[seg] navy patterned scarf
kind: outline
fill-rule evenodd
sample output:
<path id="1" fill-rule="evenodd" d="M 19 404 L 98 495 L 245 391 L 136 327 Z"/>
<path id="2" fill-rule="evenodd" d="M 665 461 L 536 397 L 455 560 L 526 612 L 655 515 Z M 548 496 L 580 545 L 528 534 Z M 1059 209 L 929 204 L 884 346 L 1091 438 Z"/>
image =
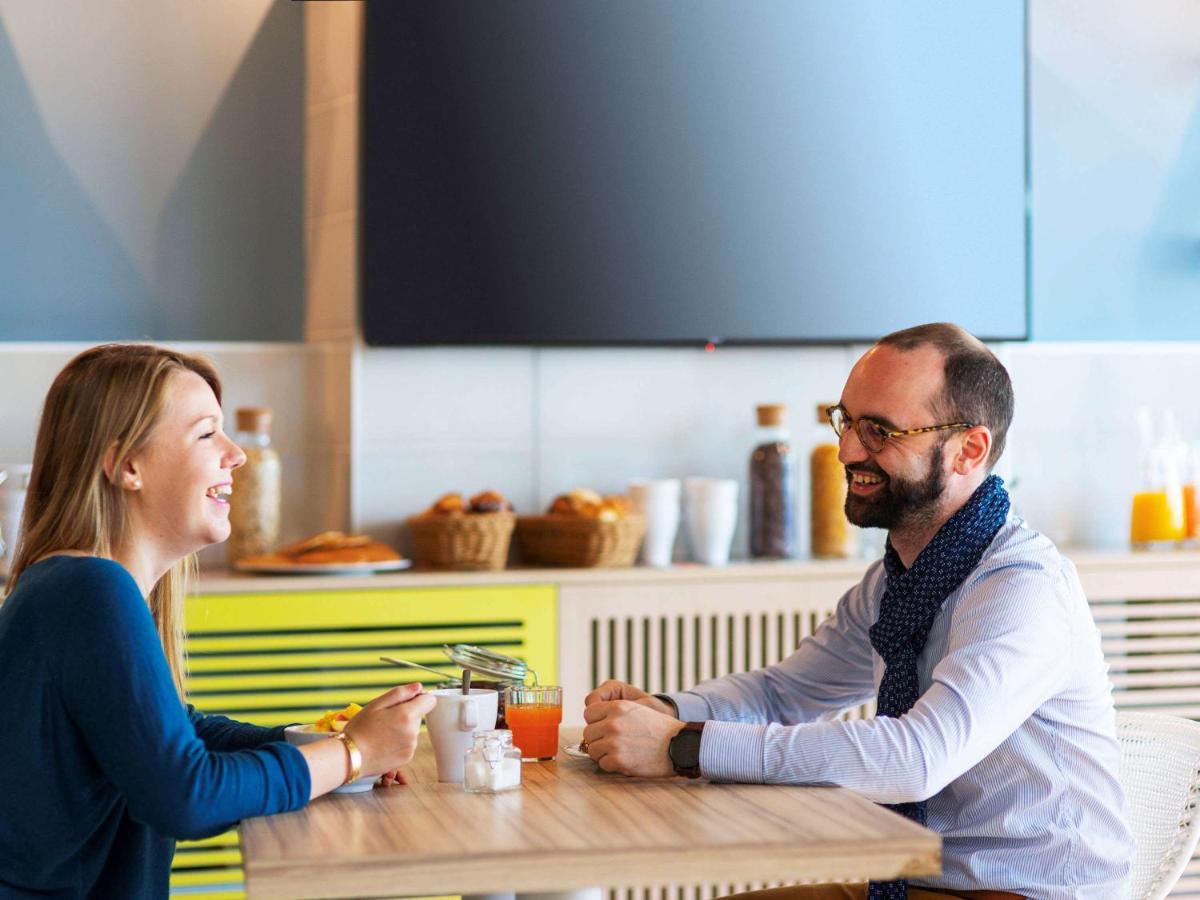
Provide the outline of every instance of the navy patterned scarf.
<path id="1" fill-rule="evenodd" d="M 940 529 L 907 571 L 889 540 L 884 558 L 886 582 L 878 620 L 869 630 L 871 644 L 886 664 L 877 699 L 877 716 L 899 717 L 908 712 L 920 696 L 917 662 L 935 618 L 946 598 L 957 589 L 977 566 L 983 554 L 1006 519 L 1011 504 L 1001 478 L 991 474 L 964 505 Z M 907 900 L 907 881 L 870 882 L 868 900 Z M 927 816 L 927 801 L 892 804 L 887 807 L 923 825 Z"/>

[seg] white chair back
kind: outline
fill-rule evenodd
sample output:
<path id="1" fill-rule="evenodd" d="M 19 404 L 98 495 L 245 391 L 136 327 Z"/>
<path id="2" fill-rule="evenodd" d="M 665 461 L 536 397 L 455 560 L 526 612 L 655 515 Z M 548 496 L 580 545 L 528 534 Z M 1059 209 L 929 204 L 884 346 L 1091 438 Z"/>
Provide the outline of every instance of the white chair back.
<path id="1" fill-rule="evenodd" d="M 1121 755 L 1120 779 L 1126 795 L 1127 818 L 1136 843 L 1131 900 L 1161 900 L 1169 894 L 1195 851 L 1200 832 L 1200 722 L 1165 714 L 1119 711 L 1116 719 Z"/>

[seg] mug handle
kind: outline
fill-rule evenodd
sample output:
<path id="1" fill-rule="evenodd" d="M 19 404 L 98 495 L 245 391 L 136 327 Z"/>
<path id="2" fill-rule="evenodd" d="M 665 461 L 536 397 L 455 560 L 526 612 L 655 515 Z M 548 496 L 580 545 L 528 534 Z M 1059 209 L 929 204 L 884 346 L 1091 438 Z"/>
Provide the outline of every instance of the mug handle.
<path id="1" fill-rule="evenodd" d="M 478 725 L 478 711 L 475 704 L 472 700 L 468 699 L 468 701 L 460 704 L 459 723 L 459 727 L 460 731 L 474 731 Z"/>

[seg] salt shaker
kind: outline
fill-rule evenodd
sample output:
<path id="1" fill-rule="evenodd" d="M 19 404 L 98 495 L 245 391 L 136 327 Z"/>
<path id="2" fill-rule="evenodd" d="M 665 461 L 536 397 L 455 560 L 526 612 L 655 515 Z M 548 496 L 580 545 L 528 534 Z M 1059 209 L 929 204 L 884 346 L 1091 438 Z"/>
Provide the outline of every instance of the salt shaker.
<path id="1" fill-rule="evenodd" d="M 521 751 L 513 746 L 512 731 L 496 729 L 475 733 L 473 746 L 464 755 L 464 790 L 470 793 L 496 793 L 521 787 Z"/>

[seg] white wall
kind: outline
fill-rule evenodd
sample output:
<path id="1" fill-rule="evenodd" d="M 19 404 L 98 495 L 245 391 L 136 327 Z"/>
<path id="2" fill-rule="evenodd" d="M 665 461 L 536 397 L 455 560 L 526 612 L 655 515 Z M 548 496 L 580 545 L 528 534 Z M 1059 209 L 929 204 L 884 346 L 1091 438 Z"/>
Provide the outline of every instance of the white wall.
<path id="1" fill-rule="evenodd" d="M 786 402 L 792 409 L 793 436 L 801 457 L 827 430 L 814 424 L 816 403 L 837 400 L 848 370 L 862 348 L 809 348 L 805 349 L 722 349 L 713 354 L 681 349 L 577 350 L 361 350 L 359 364 L 352 506 L 357 525 L 393 539 L 404 516 L 421 510 L 443 491 L 502 490 L 524 511 L 540 511 L 557 493 L 578 485 L 618 492 L 635 476 L 720 475 L 745 480 L 757 402 Z M 1129 499 L 1139 474 L 1136 411 L 1141 404 L 1174 408 L 1194 439 L 1200 440 L 1200 408 L 1194 387 L 1200 383 L 1200 344 L 1067 344 L 1004 344 L 996 348 L 1011 370 L 1018 407 L 1006 455 L 998 471 L 1012 483 L 1015 504 L 1036 526 L 1064 545 L 1119 546 L 1126 541 Z M 807 473 L 800 461 L 801 545 L 807 547 Z M 745 498 L 735 552 L 746 552 Z"/>
<path id="2" fill-rule="evenodd" d="M 352 523 L 388 540 L 397 539 L 403 518 L 422 509 L 445 490 L 501 489 L 524 511 L 539 511 L 557 493 L 579 485 L 620 492 L 632 477 L 710 474 L 745 479 L 757 402 L 786 402 L 792 409 L 793 436 L 799 453 L 801 546 L 807 547 L 807 474 L 803 458 L 824 429 L 813 422 L 815 404 L 838 398 L 846 373 L 862 348 L 722 349 L 713 354 L 681 349 L 577 350 L 358 350 L 354 362 L 336 345 L 178 344 L 215 360 L 225 383 L 227 417 L 238 405 L 265 404 L 276 409 L 276 442 L 285 464 L 284 539 Z M 1057 344 L 1032 343 L 997 346 L 1013 377 L 1018 408 L 1000 473 L 1009 480 L 1017 507 L 1037 527 L 1065 546 L 1117 547 L 1126 541 L 1130 497 L 1140 472 L 1136 412 L 1140 405 L 1175 410 L 1192 439 L 1200 441 L 1200 343 Z M 0 344 L 0 462 L 29 461 L 43 397 L 56 372 L 83 344 Z M 353 441 L 344 435 L 346 377 L 355 369 Z M 745 553 L 745 496 L 735 550 Z M 206 562 L 221 561 L 220 551 L 208 551 Z"/>
<path id="3" fill-rule="evenodd" d="M 1196 66 L 1200 36 L 1200 6 L 1188 0 L 1031 0 L 1029 43 L 1033 336 L 1037 339 L 1163 340 L 1200 338 L 1200 150 L 1200 67 Z"/>
<path id="4" fill-rule="evenodd" d="M 0 340 L 97 340 L 116 339 L 293 341 L 304 335 L 304 143 L 305 55 L 304 5 L 278 0 L 209 0 L 168 4 L 152 0 L 0 0 L 0 336 Z"/>

